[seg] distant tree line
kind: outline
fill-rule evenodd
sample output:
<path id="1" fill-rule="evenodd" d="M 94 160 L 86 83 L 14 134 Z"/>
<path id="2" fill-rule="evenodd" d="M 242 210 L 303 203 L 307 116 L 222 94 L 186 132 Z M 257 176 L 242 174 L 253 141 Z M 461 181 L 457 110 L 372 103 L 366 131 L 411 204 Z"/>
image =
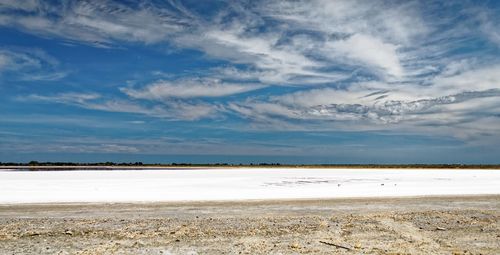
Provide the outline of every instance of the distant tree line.
<path id="1" fill-rule="evenodd" d="M 218 167 L 295 167 L 308 167 L 341 168 L 450 168 L 454 169 L 469 168 L 477 168 L 481 169 L 490 168 L 500 169 L 500 164 L 292 164 L 270 163 L 252 163 L 248 164 L 216 163 L 156 163 L 130 162 L 99 162 L 87 163 L 65 162 L 45 162 L 31 161 L 26 163 L 14 162 L 0 162 L 0 166 L 24 166 L 31 167 L 42 166 L 46 167 L 53 166 L 63 167 L 65 166 L 72 167 L 115 166 L 138 167 Z"/>

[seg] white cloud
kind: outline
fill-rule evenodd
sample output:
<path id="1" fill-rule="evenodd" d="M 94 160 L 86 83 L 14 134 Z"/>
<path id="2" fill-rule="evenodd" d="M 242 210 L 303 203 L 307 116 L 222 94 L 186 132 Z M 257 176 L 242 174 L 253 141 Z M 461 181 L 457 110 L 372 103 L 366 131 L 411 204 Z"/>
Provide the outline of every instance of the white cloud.
<path id="1" fill-rule="evenodd" d="M 20 80 L 33 81 L 54 81 L 59 80 L 67 76 L 69 72 L 63 71 L 55 71 L 57 72 L 50 73 L 30 74 L 22 74 L 19 78 Z"/>
<path id="2" fill-rule="evenodd" d="M 355 34 L 357 33 L 380 37 L 384 41 L 389 41 L 401 44 L 410 43 L 429 32 L 426 21 L 422 19 L 418 2 L 410 2 L 397 4 L 393 4 L 382 1 L 339 0 L 335 1 L 323 0 L 315 0 L 311 1 L 275 1 L 260 10 L 266 15 L 281 20 L 285 20 L 292 25 L 300 28 L 318 31 L 328 34 Z"/>
<path id="3" fill-rule="evenodd" d="M 218 24 L 213 27 L 205 28 L 199 32 L 202 36 L 190 34 L 184 35 L 174 39 L 177 45 L 200 49 L 209 56 L 228 60 L 235 64 L 244 64 L 249 65 L 256 70 L 255 74 L 261 73 L 265 75 L 256 78 L 268 84 L 275 84 L 279 85 L 293 83 L 295 78 L 300 77 L 326 78 L 330 81 L 334 81 L 342 77 L 341 75 L 319 72 L 315 69 L 323 67 L 323 64 L 309 58 L 295 49 L 289 47 L 276 45 L 280 37 L 281 31 L 274 31 L 271 33 L 255 33 L 246 31 L 253 29 L 242 24 L 238 24 L 233 27 L 227 28 L 222 24 Z"/>
<path id="4" fill-rule="evenodd" d="M 51 101 L 61 103 L 74 103 L 83 104 L 87 102 L 87 101 L 94 100 L 101 98 L 101 95 L 96 93 L 63 93 L 53 96 L 46 96 L 34 94 L 28 96 L 26 99 L 31 100 Z"/>
<path id="5" fill-rule="evenodd" d="M 136 153 L 140 151 L 136 146 L 115 144 L 84 144 L 78 143 L 76 144 L 58 144 L 54 145 L 50 144 L 45 149 L 45 151 L 61 152 L 78 153 Z"/>
<path id="6" fill-rule="evenodd" d="M 33 94 L 26 97 L 17 98 L 22 101 L 31 100 L 48 102 L 53 103 L 59 103 L 76 106 L 86 109 L 111 112 L 117 112 L 138 114 L 171 120 L 198 120 L 204 118 L 216 118 L 221 110 L 219 106 L 199 102 L 193 103 L 178 101 L 165 101 L 161 104 L 149 106 L 144 105 L 124 99 L 106 98 L 99 94 L 93 93 L 63 93 L 50 96 Z"/>
<path id="7" fill-rule="evenodd" d="M 179 31 L 188 23 L 187 17 L 179 17 L 179 13 L 165 8 L 160 9 L 150 4 L 137 4 L 137 6 L 128 6 L 112 1 L 95 2 L 77 1 L 75 2 L 56 5 L 41 2 L 37 2 L 36 6 L 30 8 L 34 12 L 24 13 L 0 13 L 0 25 L 14 26 L 19 27 L 28 32 L 45 36 L 55 36 L 71 40 L 79 41 L 99 46 L 110 46 L 114 40 L 149 43 L 154 43 L 165 40 L 167 36 Z M 21 6 L 20 4 L 8 6 Z"/>
<path id="8" fill-rule="evenodd" d="M 385 16 L 380 5 L 374 5 L 362 2 L 339 1 L 334 4 L 329 2 L 315 1 L 311 4 L 302 2 L 296 4 L 278 3 L 270 3 L 268 9 L 261 9 L 256 5 L 249 8 L 242 7 L 237 3 L 230 3 L 230 10 L 225 10 L 213 19 L 204 21 L 179 4 L 170 3 L 166 5 L 140 4 L 134 7 L 123 5 L 113 1 L 107 1 L 102 3 L 78 2 L 62 5 L 38 4 L 35 12 L 16 14 L 3 13 L 0 24 L 19 27 L 26 31 L 45 36 L 55 36 L 100 46 L 113 46 L 115 41 L 141 42 L 146 44 L 169 42 L 183 48 L 198 48 L 213 57 L 229 60 L 233 63 L 247 64 L 264 75 L 258 79 L 262 82 L 280 85 L 287 84 L 302 85 L 331 83 L 349 77 L 351 72 L 342 72 L 324 71 L 332 64 L 318 59 L 312 56 L 328 53 L 336 58 L 336 64 L 346 64 L 341 59 L 345 57 L 366 62 L 370 66 L 380 67 L 390 75 L 397 76 L 403 73 L 394 49 L 395 41 L 408 41 L 407 22 L 400 22 L 394 30 L 388 25 L 397 13 Z M 336 33 L 351 35 L 353 48 L 343 46 L 340 41 L 336 46 L 328 40 L 317 38 L 308 43 L 317 46 L 313 48 L 298 44 L 296 40 L 287 41 L 287 37 L 300 27 L 317 31 L 323 37 Z M 360 23 L 358 16 L 366 18 L 374 15 L 382 21 L 374 24 L 388 24 L 369 30 L 366 23 Z M 278 23 L 271 25 L 265 23 L 262 16 L 272 16 Z M 405 21 L 416 15 L 408 15 L 408 8 L 399 7 L 398 11 L 405 14 Z M 373 49 L 360 52 L 367 44 Z M 262 31 L 259 27 L 266 24 L 268 31 Z M 231 18 L 232 12 L 236 12 L 239 18 Z M 292 27 L 287 24 L 291 20 L 296 23 Z M 311 51 L 323 48 L 317 54 Z M 415 29 L 417 21 L 411 23 Z M 383 33 L 382 37 L 374 35 Z"/>
<path id="9" fill-rule="evenodd" d="M 58 80 L 67 76 L 68 72 L 60 70 L 58 61 L 53 57 L 41 50 L 35 49 L 0 49 L 0 74 L 9 72 L 15 75 L 18 80 Z"/>
<path id="10" fill-rule="evenodd" d="M 455 93 L 470 91 L 480 91 L 492 89 L 500 89 L 500 65 L 493 65 L 484 68 L 467 70 L 465 71 L 459 72 L 455 75 L 441 76 L 436 77 L 434 81 L 437 90 Z"/>
<path id="11" fill-rule="evenodd" d="M 2 71 L 9 70 L 13 71 L 28 68 L 32 69 L 36 69 L 41 68 L 41 62 L 39 59 L 35 58 L 23 53 L 19 53 L 6 50 L 0 50 L 0 66 Z"/>
<path id="12" fill-rule="evenodd" d="M 397 53 L 397 46 L 389 43 L 385 43 L 377 38 L 361 34 L 356 34 L 344 40 L 338 40 L 330 43 L 329 48 L 332 52 L 333 57 L 341 57 L 345 56 L 350 59 L 353 59 L 369 66 L 382 69 L 383 73 L 398 77 L 402 76 L 404 72 L 399 60 Z"/>
<path id="13" fill-rule="evenodd" d="M 72 11 L 71 15 L 67 15 L 61 22 L 65 25 L 93 33 L 97 36 L 103 38 L 109 38 L 128 41 L 137 41 L 147 43 L 154 43 L 165 39 L 168 34 L 182 29 L 182 26 L 177 19 L 172 19 L 168 12 L 157 11 L 157 9 L 140 6 L 135 10 L 127 6 L 116 4 L 105 5 L 93 4 L 86 2 L 80 2 Z"/>
<path id="14" fill-rule="evenodd" d="M 146 44 L 167 42 L 181 48 L 196 48 L 215 58 L 227 60 L 234 64 L 246 64 L 257 80 L 266 85 L 283 85 L 306 86 L 332 83 L 351 78 L 353 72 L 361 70 L 357 75 L 373 74 L 384 80 L 397 81 L 421 79 L 418 75 L 428 73 L 440 67 L 442 63 L 435 63 L 436 55 L 448 47 L 447 40 L 439 40 L 440 33 L 434 34 L 443 21 L 433 23 L 434 16 L 423 16 L 421 9 L 426 7 L 417 2 L 391 3 L 380 1 L 337 1 L 316 0 L 288 2 L 278 1 L 265 2 L 267 4 L 231 2 L 214 16 L 202 17 L 176 2 L 162 4 L 148 3 L 125 5 L 115 1 L 95 2 L 81 1 L 59 5 L 37 2 L 36 11 L 25 13 L 1 13 L 0 24 L 18 27 L 28 32 L 46 36 L 55 36 L 100 46 L 122 46 L 122 42 L 138 42 Z"/>
<path id="15" fill-rule="evenodd" d="M 133 98 L 155 100 L 162 100 L 170 98 L 186 98 L 209 97 L 222 97 L 246 92 L 262 88 L 262 85 L 250 84 L 242 84 L 226 83 L 216 79 L 182 79 L 184 80 L 167 81 L 163 80 L 157 81 L 144 87 L 145 88 L 138 89 L 122 88 L 121 90 L 129 96 Z"/>
<path id="16" fill-rule="evenodd" d="M 79 106 L 88 109 L 112 112 L 117 112 L 141 114 L 147 116 L 172 120 L 188 120 L 192 121 L 207 118 L 214 118 L 218 117 L 218 107 L 213 105 L 201 103 L 173 102 L 164 102 L 162 105 L 146 106 L 126 100 L 114 100 L 113 99 L 100 102 L 87 102 Z"/>
<path id="17" fill-rule="evenodd" d="M 0 52 L 0 71 L 4 70 L 4 69 L 8 64 L 10 60 L 9 61 L 9 57 L 4 54 L 1 54 Z"/>
<path id="18" fill-rule="evenodd" d="M 499 15 L 494 10 L 476 9 L 475 16 L 476 18 L 479 22 L 479 30 L 493 43 L 500 47 L 500 32 L 498 28 L 500 25 L 500 23 L 498 19 L 495 14 Z"/>
<path id="19" fill-rule="evenodd" d="M 325 88 L 323 89 L 315 89 L 297 92 L 289 94 L 273 97 L 271 100 L 287 105 L 291 106 L 306 107 L 311 107 L 320 105 L 337 104 L 351 104 L 362 103 L 368 101 L 366 97 L 370 92 L 364 89 L 360 90 L 350 89 L 352 90 L 341 90 L 330 88 Z"/>
<path id="20" fill-rule="evenodd" d="M 22 1 L 12 0 L 2 0 L 2 2 L 0 2 L 0 10 L 6 10 L 4 9 L 10 10 L 8 9 L 15 10 L 32 11 L 36 10 L 37 6 L 37 1 L 35 0 L 26 0 Z"/>
<path id="21" fill-rule="evenodd" d="M 346 89 L 330 88 L 322 88 L 306 90 L 262 99 L 254 99 L 230 105 L 230 109 L 253 121 L 275 125 L 267 121 L 273 117 L 280 117 L 291 123 L 298 120 L 321 121 L 323 128 L 328 127 L 336 129 L 349 131 L 356 130 L 404 129 L 416 131 L 428 130 L 431 126 L 434 132 L 449 135 L 454 135 L 461 138 L 470 137 L 477 133 L 493 135 L 500 133 L 500 125 L 488 128 L 474 127 L 473 123 L 479 122 L 500 123 L 500 67 L 495 65 L 463 71 L 452 71 L 453 75 L 448 74 L 436 77 L 427 85 L 405 84 L 391 84 L 379 82 L 367 82 L 352 84 Z M 301 122 L 303 126 L 309 125 Z"/>

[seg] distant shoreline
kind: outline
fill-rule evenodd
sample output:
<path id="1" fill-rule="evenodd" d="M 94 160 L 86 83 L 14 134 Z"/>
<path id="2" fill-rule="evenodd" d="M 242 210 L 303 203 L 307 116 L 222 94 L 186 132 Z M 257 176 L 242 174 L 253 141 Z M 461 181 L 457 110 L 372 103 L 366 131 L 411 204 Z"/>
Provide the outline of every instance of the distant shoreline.
<path id="1" fill-rule="evenodd" d="M 127 165 L 123 164 L 107 165 L 75 165 L 0 165 L 0 170 L 15 170 L 38 171 L 63 170 L 115 170 L 119 169 L 134 170 L 178 170 L 201 169 L 227 169 L 250 168 L 260 169 L 265 168 L 292 168 L 302 169 L 306 168 L 317 169 L 404 169 L 459 169 L 493 169 L 500 170 L 500 165 L 440 165 L 420 165 L 416 164 L 408 165 L 286 165 L 264 164 L 251 165 L 213 164 L 179 164 L 151 165 L 147 164 L 141 165 Z"/>

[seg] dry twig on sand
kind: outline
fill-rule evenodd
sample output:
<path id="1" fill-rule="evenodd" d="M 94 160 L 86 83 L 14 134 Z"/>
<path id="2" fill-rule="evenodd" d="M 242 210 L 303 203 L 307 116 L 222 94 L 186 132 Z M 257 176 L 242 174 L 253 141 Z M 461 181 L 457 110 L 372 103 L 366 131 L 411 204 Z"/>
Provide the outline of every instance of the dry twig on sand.
<path id="1" fill-rule="evenodd" d="M 336 247 L 336 248 L 340 248 L 348 250 L 351 250 L 351 248 L 344 246 L 336 244 L 329 242 L 323 241 L 319 241 L 320 243 Z"/>

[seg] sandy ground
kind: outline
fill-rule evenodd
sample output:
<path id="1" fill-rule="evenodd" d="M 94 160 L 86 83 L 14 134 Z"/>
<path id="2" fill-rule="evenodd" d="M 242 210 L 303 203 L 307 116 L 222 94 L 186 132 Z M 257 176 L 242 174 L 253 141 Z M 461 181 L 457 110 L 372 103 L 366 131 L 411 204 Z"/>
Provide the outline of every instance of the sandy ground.
<path id="1" fill-rule="evenodd" d="M 337 254 L 500 254 L 500 196 L 491 196 L 347 199 L 278 201 L 216 202 L 105 204 L 54 204 L 32 205 L 0 205 L 0 254 Z"/>

